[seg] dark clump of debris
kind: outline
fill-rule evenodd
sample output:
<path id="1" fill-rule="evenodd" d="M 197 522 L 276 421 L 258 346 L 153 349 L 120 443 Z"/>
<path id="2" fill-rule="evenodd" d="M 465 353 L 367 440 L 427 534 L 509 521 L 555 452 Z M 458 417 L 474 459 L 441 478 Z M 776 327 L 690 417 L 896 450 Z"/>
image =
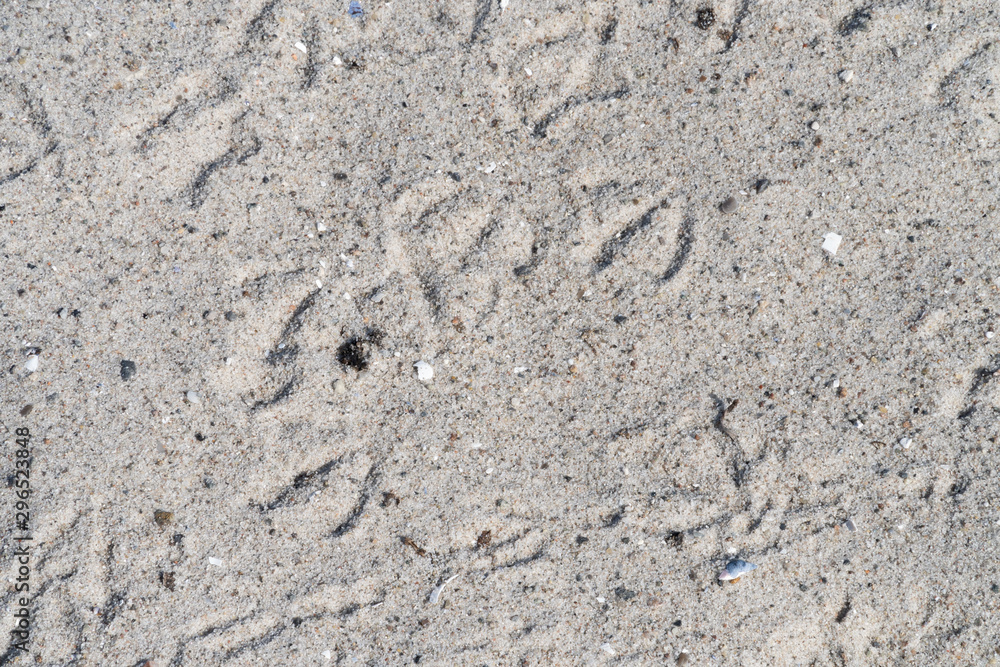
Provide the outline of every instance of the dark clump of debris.
<path id="1" fill-rule="evenodd" d="M 696 21 L 695 25 L 700 29 L 704 30 L 708 30 L 716 21 L 715 13 L 713 9 L 709 7 L 697 9 L 696 17 Z"/>
<path id="2" fill-rule="evenodd" d="M 381 344 L 382 333 L 376 330 L 369 330 L 365 336 L 353 336 L 339 346 L 336 357 L 339 363 L 354 369 L 359 372 L 366 370 L 368 366 L 368 361 L 372 350 Z"/>

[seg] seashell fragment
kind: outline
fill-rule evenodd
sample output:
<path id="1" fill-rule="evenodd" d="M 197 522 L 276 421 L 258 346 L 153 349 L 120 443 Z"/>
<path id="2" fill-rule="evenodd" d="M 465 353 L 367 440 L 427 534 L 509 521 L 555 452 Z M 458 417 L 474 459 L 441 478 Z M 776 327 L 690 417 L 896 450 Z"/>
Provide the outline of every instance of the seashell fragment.
<path id="1" fill-rule="evenodd" d="M 724 570 L 720 574 L 718 578 L 722 581 L 734 581 L 744 574 L 757 569 L 757 565 L 740 559 L 736 559 L 729 562 Z"/>
<path id="2" fill-rule="evenodd" d="M 434 371 L 431 365 L 424 361 L 419 361 L 414 364 L 414 366 L 417 372 L 418 379 L 422 382 L 429 383 L 434 379 Z"/>

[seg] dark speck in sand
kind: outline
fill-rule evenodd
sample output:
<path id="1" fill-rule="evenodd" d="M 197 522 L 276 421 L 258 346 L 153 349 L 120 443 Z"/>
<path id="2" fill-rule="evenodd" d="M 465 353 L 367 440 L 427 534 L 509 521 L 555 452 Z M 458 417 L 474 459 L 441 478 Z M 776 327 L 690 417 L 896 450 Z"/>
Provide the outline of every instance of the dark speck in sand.
<path id="1" fill-rule="evenodd" d="M 716 21 L 714 10 L 709 7 L 698 9 L 696 15 L 696 25 L 699 29 L 708 30 Z"/>

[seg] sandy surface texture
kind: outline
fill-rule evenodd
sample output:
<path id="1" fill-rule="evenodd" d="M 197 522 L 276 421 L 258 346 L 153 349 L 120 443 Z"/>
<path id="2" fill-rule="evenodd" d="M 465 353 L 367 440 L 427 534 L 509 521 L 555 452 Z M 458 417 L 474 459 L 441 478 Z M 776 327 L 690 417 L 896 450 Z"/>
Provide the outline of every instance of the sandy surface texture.
<path id="1" fill-rule="evenodd" d="M 411 2 L 11 0 L 0 3 L 0 211 L 3 465 L 0 630 L 17 630 L 19 609 L 30 610 L 28 649 L 0 647 L 0 665 L 198 666 L 203 665 L 982 665 L 1000 659 L 1000 528 L 997 437 L 1000 400 L 998 201 L 1000 34 L 991 2 L 778 2 L 758 0 L 579 2 L 496 0 Z M 730 584 L 719 576 L 736 559 L 758 566 Z"/>

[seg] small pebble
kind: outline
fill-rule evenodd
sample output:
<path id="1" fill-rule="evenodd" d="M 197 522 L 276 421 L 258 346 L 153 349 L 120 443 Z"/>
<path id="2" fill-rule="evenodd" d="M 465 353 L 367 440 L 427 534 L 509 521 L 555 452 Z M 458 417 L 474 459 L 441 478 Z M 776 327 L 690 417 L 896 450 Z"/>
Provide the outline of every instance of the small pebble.
<path id="1" fill-rule="evenodd" d="M 418 361 L 413 365 L 416 369 L 418 378 L 421 382 L 430 383 L 434 377 L 434 371 L 432 366 L 426 362 L 422 361 Z"/>
<path id="2" fill-rule="evenodd" d="M 339 378 L 334 381 L 333 386 L 334 390 L 337 395 L 344 395 L 347 391 L 346 385 L 343 379 Z"/>
<path id="3" fill-rule="evenodd" d="M 822 236 L 824 240 L 821 249 L 828 252 L 832 255 L 835 255 L 842 241 L 842 236 L 832 232 L 830 232 Z"/>
<path id="4" fill-rule="evenodd" d="M 212 565 L 217 566 L 221 566 L 223 565 L 223 561 L 221 559 L 213 557 L 209 557 L 209 563 Z"/>
<path id="5" fill-rule="evenodd" d="M 814 131 L 818 131 L 819 127 L 819 126 L 818 122 L 814 121 L 810 124 L 810 129 Z"/>
<path id="6" fill-rule="evenodd" d="M 20 414 L 22 417 L 26 417 L 32 412 L 33 408 L 33 404 L 27 404 L 20 410 Z"/>
<path id="7" fill-rule="evenodd" d="M 384 291 L 380 290 L 372 294 L 371 301 L 374 303 L 381 303 L 384 297 Z"/>
<path id="8" fill-rule="evenodd" d="M 36 355 L 30 355 L 25 364 L 25 369 L 28 373 L 32 373 L 38 370 L 39 364 L 39 357 Z"/>
<path id="9" fill-rule="evenodd" d="M 731 561 L 727 564 L 726 569 L 721 572 L 718 578 L 722 581 L 729 581 L 737 579 L 744 574 L 757 569 L 758 566 L 743 560 L 737 559 Z"/>
<path id="10" fill-rule="evenodd" d="M 689 659 L 689 655 L 687 652 L 683 652 L 678 655 L 676 662 L 677 665 L 684 665 L 688 663 Z"/>
<path id="11" fill-rule="evenodd" d="M 68 315 L 68 311 L 64 308 L 60 308 L 57 312 L 57 316 L 61 319 L 65 319 Z"/>
<path id="12" fill-rule="evenodd" d="M 610 655 L 615 655 L 615 652 L 612 646 L 608 643 L 605 643 L 600 646 L 602 650 Z"/>
<path id="13" fill-rule="evenodd" d="M 856 526 L 854 523 L 852 519 L 848 518 L 846 522 L 845 523 L 846 528 L 851 532 L 856 532 Z"/>
<path id="14" fill-rule="evenodd" d="M 189 402 L 193 404 L 197 404 L 201 403 L 201 398 L 198 393 L 189 390 L 186 394 L 186 398 Z"/>
<path id="15" fill-rule="evenodd" d="M 327 230 L 326 226 L 322 223 L 317 223 L 316 228 L 319 233 L 325 232 Z"/>
<path id="16" fill-rule="evenodd" d="M 838 75 L 839 79 L 844 83 L 850 83 L 854 76 L 854 70 L 843 70 Z"/>
<path id="17" fill-rule="evenodd" d="M 913 441 L 909 438 L 904 437 L 899 440 L 899 444 L 905 449 L 909 449 Z"/>
<path id="18" fill-rule="evenodd" d="M 157 525 L 161 527 L 167 526 L 173 521 L 174 515 L 172 512 L 161 510 L 156 510 L 154 513 L 154 520 Z"/>
<path id="19" fill-rule="evenodd" d="M 301 42 L 296 42 L 294 46 L 297 49 L 303 53 L 307 53 L 307 49 L 305 45 Z"/>
<path id="20" fill-rule="evenodd" d="M 738 200 L 733 196 L 729 196 L 720 206 L 720 210 L 725 214 L 729 214 L 733 213 L 737 210 L 739 205 Z"/>
<path id="21" fill-rule="evenodd" d="M 986 334 L 985 333 L 987 339 L 989 339 L 993 338 L 995 334 L 994 333 L 993 331 L 987 331 Z"/>
<path id="22" fill-rule="evenodd" d="M 137 370 L 136 364 L 132 361 L 128 360 L 122 360 L 120 363 L 120 375 L 123 381 L 129 381 L 135 374 Z"/>

